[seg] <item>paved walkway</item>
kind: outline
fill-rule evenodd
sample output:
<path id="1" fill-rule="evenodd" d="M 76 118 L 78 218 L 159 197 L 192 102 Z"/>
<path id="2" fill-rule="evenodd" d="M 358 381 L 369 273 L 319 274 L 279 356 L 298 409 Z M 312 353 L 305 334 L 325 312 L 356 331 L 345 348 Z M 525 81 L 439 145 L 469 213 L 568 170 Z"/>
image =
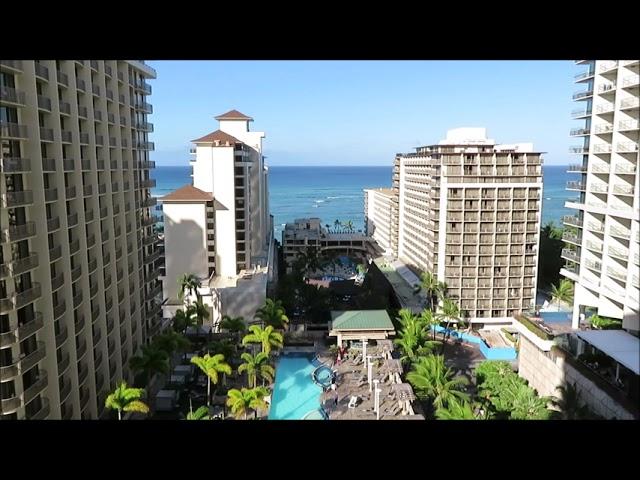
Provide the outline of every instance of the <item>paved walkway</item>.
<path id="1" fill-rule="evenodd" d="M 426 298 L 422 292 L 415 294 L 413 292 L 413 285 L 419 283 L 419 279 L 400 261 L 395 261 L 390 263 L 383 257 L 377 257 L 374 261 L 380 270 L 390 283 L 402 307 L 409 309 L 418 315 L 424 308 Z"/>

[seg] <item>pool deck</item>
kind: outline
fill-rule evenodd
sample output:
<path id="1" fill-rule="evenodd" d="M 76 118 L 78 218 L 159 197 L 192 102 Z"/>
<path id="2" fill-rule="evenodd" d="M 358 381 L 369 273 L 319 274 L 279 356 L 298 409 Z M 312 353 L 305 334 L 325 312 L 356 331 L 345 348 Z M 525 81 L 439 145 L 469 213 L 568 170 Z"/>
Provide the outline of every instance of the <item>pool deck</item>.
<path id="1" fill-rule="evenodd" d="M 324 392 L 321 397 L 321 404 L 331 420 L 376 420 L 376 415 L 373 411 L 374 398 L 373 392 L 369 392 L 368 382 L 363 384 L 359 381 L 362 376 L 366 379 L 367 372 L 363 364 L 355 365 L 351 359 L 346 359 L 339 365 L 333 365 L 333 357 L 327 350 L 318 354 L 318 360 L 327 365 L 331 366 L 337 373 L 337 387 L 335 391 Z M 424 420 L 423 416 L 418 414 L 410 415 L 402 415 L 402 411 L 392 414 L 391 409 L 398 406 L 398 401 L 392 398 L 391 384 L 387 376 L 384 382 L 379 383 L 379 388 L 383 389 L 380 395 L 380 420 L 398 420 L 417 419 Z M 355 408 L 348 408 L 351 396 L 358 396 L 359 400 Z M 373 367 L 373 378 L 381 378 L 383 374 L 378 369 Z M 334 399 L 336 395 L 339 402 L 335 406 Z"/>

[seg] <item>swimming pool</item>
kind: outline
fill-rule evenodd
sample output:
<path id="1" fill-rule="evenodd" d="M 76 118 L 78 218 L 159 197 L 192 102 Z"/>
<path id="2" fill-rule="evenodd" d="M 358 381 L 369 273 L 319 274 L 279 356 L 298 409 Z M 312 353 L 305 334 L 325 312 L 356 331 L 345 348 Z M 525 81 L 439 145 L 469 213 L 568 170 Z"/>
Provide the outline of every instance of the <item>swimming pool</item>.
<path id="1" fill-rule="evenodd" d="M 275 382 L 268 420 L 289 420 L 314 419 L 322 419 L 320 399 L 322 388 L 314 382 L 312 375 L 316 368 L 321 365 L 315 358 L 315 354 L 289 353 L 280 356 L 277 366 Z M 314 411 L 319 413 L 310 413 Z"/>
<path id="2" fill-rule="evenodd" d="M 572 315 L 571 312 L 565 311 L 540 311 L 539 313 L 540 317 L 544 320 L 545 323 L 570 323 Z"/>
<path id="3" fill-rule="evenodd" d="M 489 347 L 487 343 L 482 338 L 453 330 L 449 330 L 451 338 L 459 338 L 469 343 L 473 343 L 478 345 L 479 349 L 483 356 L 489 360 L 504 360 L 511 361 L 517 359 L 517 353 L 515 349 L 511 347 Z M 432 327 L 438 333 L 447 332 L 446 328 L 437 325 Z"/>

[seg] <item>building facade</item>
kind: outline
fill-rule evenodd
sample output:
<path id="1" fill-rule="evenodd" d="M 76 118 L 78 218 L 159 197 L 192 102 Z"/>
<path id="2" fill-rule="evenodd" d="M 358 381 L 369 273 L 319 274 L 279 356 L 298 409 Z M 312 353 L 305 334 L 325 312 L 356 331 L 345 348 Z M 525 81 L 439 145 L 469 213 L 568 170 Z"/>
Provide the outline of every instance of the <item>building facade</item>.
<path id="1" fill-rule="evenodd" d="M 471 322 L 486 323 L 507 321 L 516 314 L 534 307 L 535 302 L 542 185 L 540 152 L 534 152 L 532 144 L 499 145 L 487 137 L 484 128 L 462 128 L 448 131 L 446 139 L 434 145 L 417 148 L 415 153 L 398 154 L 394 162 L 393 189 L 397 199 L 397 208 L 392 204 L 391 230 L 397 237 L 397 243 L 392 243 L 392 250 L 401 261 L 419 272 L 430 271 L 447 284 L 449 296 L 459 300 L 461 311 Z"/>
<path id="2" fill-rule="evenodd" d="M 580 180 L 568 182 L 567 189 L 576 192 L 577 197 L 564 205 L 576 211 L 574 215 L 564 217 L 564 223 L 568 230 L 563 238 L 567 244 L 561 255 L 568 261 L 560 273 L 575 283 L 573 328 L 578 328 L 581 317 L 587 307 L 596 308 L 599 315 L 622 320 L 622 327 L 637 334 L 640 329 L 639 311 L 640 281 L 639 219 L 640 213 L 638 160 L 639 128 L 639 60 L 576 61 L 588 69 L 576 76 L 576 83 L 585 84 L 586 88 L 573 96 L 574 100 L 583 104 L 581 108 L 573 112 L 573 117 L 583 123 L 580 128 L 573 129 L 570 134 L 583 142 L 570 150 L 581 159 L 580 163 L 570 166 L 569 171 L 580 175 Z"/>
<path id="3" fill-rule="evenodd" d="M 392 255 L 392 224 L 394 200 L 394 190 L 390 188 L 380 188 L 376 189 L 365 189 L 365 233 L 374 240 L 386 255 Z"/>
<path id="4" fill-rule="evenodd" d="M 286 224 L 282 234 L 283 257 L 289 271 L 299 253 L 304 253 L 310 247 L 314 247 L 319 255 L 325 252 L 332 252 L 338 255 L 360 254 L 365 256 L 369 251 L 369 242 L 367 236 L 361 232 L 333 231 L 322 226 L 320 218 L 302 218 Z"/>
<path id="5" fill-rule="evenodd" d="M 161 327 L 161 285 L 158 281 L 156 238 L 153 225 L 150 170 L 155 166 L 148 158 L 153 146 L 148 137 L 154 126 L 146 120 L 153 108 L 147 101 L 152 89 L 145 80 L 155 77 L 155 71 L 142 61 L 0 61 L 0 123 L 2 152 L 0 178 L 0 419 L 96 419 L 104 413 L 105 398 L 121 379 L 133 380 L 128 365 L 130 357 Z"/>
<path id="6" fill-rule="evenodd" d="M 205 301 L 212 309 L 212 322 L 216 322 L 222 314 L 239 315 L 236 310 L 230 311 L 226 308 L 235 303 L 232 298 L 224 305 L 221 289 L 237 286 L 240 279 L 264 272 L 267 276 L 273 247 L 273 227 L 268 205 L 268 171 L 262 153 L 262 140 L 265 136 L 264 132 L 249 131 L 249 124 L 253 119 L 237 111 L 233 110 L 214 118 L 219 121 L 219 129 L 193 141 L 196 146 L 190 150 L 196 157 L 190 162 L 193 169 L 193 184 L 182 187 L 162 198 L 164 226 L 164 260 L 165 264 L 164 295 L 168 300 L 167 315 L 179 304 L 177 278 L 185 273 L 194 273 L 202 282 L 201 292 Z M 261 285 L 257 290 L 264 296 Z"/>

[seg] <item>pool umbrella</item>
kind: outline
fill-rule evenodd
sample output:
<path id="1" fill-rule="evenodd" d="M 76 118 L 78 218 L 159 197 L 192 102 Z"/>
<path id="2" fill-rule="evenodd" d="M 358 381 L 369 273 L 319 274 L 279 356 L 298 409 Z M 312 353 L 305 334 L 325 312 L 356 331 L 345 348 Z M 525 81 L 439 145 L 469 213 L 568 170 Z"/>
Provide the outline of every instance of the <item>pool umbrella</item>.
<path id="1" fill-rule="evenodd" d="M 386 377 L 388 373 L 390 382 L 395 376 L 395 374 L 399 374 L 403 372 L 403 369 L 400 360 L 396 359 L 388 359 L 383 362 L 382 371 Z"/>

